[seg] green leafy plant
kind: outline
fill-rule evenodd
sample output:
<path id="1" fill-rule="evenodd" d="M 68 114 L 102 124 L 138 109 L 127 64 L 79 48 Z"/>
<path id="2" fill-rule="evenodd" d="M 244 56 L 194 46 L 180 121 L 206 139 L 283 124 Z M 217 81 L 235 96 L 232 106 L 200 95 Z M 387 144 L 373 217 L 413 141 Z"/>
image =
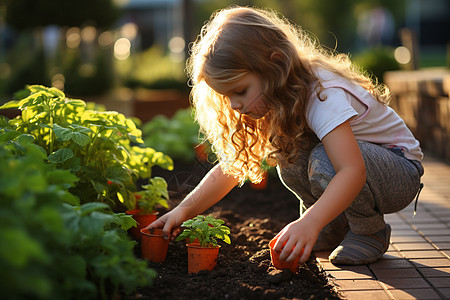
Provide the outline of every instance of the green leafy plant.
<path id="1" fill-rule="evenodd" d="M 195 123 L 192 114 L 192 110 L 190 108 L 178 110 L 174 116 L 170 119 L 162 115 L 155 116 L 152 120 L 142 125 L 144 145 L 148 147 L 151 147 L 166 154 L 175 159 L 187 162 L 193 161 L 196 155 L 194 148 L 200 143 L 199 134 L 199 125 Z"/>
<path id="2" fill-rule="evenodd" d="M 19 134 L 14 131 L 4 131 L 0 136 L 0 241 L 0 269 L 4 275 L 0 283 L 1 296 L 8 299 L 115 299 L 120 289 L 129 293 L 138 287 L 150 285 L 156 274 L 154 270 L 148 268 L 145 261 L 135 258 L 133 248 L 135 243 L 129 240 L 126 230 L 135 224 L 133 218 L 122 213 L 114 214 L 105 203 L 90 203 L 79 205 L 79 199 L 67 191 L 78 182 L 79 178 L 67 170 L 58 169 L 57 165 L 48 163 L 46 154 L 42 147 L 34 144 L 34 136 L 27 134 Z"/>
<path id="3" fill-rule="evenodd" d="M 136 203 L 134 193 L 137 189 L 135 182 L 139 179 L 147 179 L 151 177 L 151 168 L 156 165 L 169 170 L 173 169 L 173 163 L 170 157 L 151 148 L 143 148 L 136 146 L 142 144 L 141 132 L 132 120 L 117 112 L 89 109 L 84 101 L 75 99 L 66 98 L 63 92 L 55 88 L 49 88 L 37 85 L 31 85 L 16 95 L 19 100 L 7 102 L 0 109 L 17 108 L 22 111 L 22 115 L 7 122 L 3 120 L 1 124 L 0 133 L 9 133 L 3 138 L 12 141 L 19 134 L 28 134 L 34 136 L 34 143 L 44 150 L 50 163 L 54 164 L 60 169 L 69 170 L 81 179 L 70 189 L 71 193 L 78 196 L 82 203 L 93 202 L 103 202 L 108 204 L 116 211 L 135 208 Z"/>
<path id="4" fill-rule="evenodd" d="M 150 179 L 148 184 L 142 186 L 143 190 L 136 192 L 135 194 L 137 201 L 137 208 L 141 209 L 143 214 L 149 214 L 153 212 L 158 205 L 163 207 L 168 208 L 168 204 L 167 199 L 169 198 L 167 188 L 167 182 L 163 178 L 159 177 L 155 177 Z"/>
<path id="5" fill-rule="evenodd" d="M 178 241 L 188 239 L 192 241 L 198 239 L 200 246 L 204 247 L 213 246 L 218 246 L 217 239 L 223 240 L 226 243 L 230 245 L 231 241 L 229 237 L 230 231 L 229 227 L 222 224 L 226 223 L 221 219 L 217 219 L 210 215 L 207 216 L 199 215 L 182 223 L 182 227 L 185 228 L 181 234 L 175 239 Z"/>

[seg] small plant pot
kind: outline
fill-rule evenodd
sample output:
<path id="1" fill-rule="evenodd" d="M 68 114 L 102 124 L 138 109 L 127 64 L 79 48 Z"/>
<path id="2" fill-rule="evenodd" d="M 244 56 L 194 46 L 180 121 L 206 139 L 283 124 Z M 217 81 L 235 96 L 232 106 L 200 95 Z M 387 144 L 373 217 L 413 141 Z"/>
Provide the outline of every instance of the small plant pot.
<path id="1" fill-rule="evenodd" d="M 169 239 L 164 239 L 162 229 L 151 228 L 153 229 L 141 229 L 142 236 L 141 251 L 143 258 L 149 260 L 153 262 L 158 263 L 164 262 L 167 252 L 169 243 Z"/>
<path id="2" fill-rule="evenodd" d="M 199 243 L 190 243 L 186 245 L 188 250 L 188 274 L 196 273 L 200 271 L 212 271 L 216 267 L 218 254 L 219 252 L 220 246 L 206 247 L 201 247 Z"/>
<path id="3" fill-rule="evenodd" d="M 261 190 L 266 188 L 268 183 L 268 172 L 264 173 L 263 177 L 260 183 L 254 183 L 250 182 L 251 187 L 256 190 Z"/>
<path id="4" fill-rule="evenodd" d="M 137 227 L 131 227 L 128 231 L 131 236 L 136 240 L 140 240 L 141 238 L 141 230 L 156 220 L 158 212 L 154 212 L 153 214 L 142 214 L 143 210 L 139 209 L 132 209 L 134 210 L 129 210 L 125 212 L 129 215 L 132 215 L 134 220 L 137 222 Z"/>
<path id="5" fill-rule="evenodd" d="M 208 155 L 206 146 L 203 144 L 197 144 L 194 148 L 195 153 L 198 160 L 203 161 L 207 161 L 208 159 Z"/>
<path id="6" fill-rule="evenodd" d="M 273 248 L 274 247 L 277 240 L 277 238 L 274 238 L 269 242 L 270 252 L 271 261 L 274 267 L 278 269 L 288 269 L 292 271 L 293 273 L 297 273 L 298 271 L 299 261 L 299 257 L 293 261 L 289 262 L 283 261 L 279 259 L 279 255 L 280 253 L 275 251 Z"/>

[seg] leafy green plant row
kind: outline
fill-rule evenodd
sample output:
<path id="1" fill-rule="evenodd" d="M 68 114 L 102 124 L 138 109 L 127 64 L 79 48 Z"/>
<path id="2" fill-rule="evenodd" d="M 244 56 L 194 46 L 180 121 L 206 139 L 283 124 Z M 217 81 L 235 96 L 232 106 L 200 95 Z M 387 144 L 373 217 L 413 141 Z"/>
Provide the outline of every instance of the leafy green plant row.
<path id="1" fill-rule="evenodd" d="M 174 167 L 170 157 L 151 148 L 143 148 L 141 132 L 132 120 L 117 112 L 108 112 L 97 109 L 81 100 L 66 98 L 63 92 L 57 89 L 34 85 L 17 94 L 16 100 L 4 104 L 0 109 L 17 108 L 22 111 L 21 115 L 10 120 L 0 115 L 0 241 L 0 269 L 4 275 L 0 283 L 1 295 L 8 299 L 114 299 L 120 289 L 130 293 L 139 286 L 150 285 L 156 273 L 147 267 L 146 262 L 135 258 L 133 249 L 135 244 L 128 236 L 126 230 L 137 224 L 132 217 L 124 214 L 124 210 L 136 208 L 138 200 L 141 208 L 153 210 L 155 205 L 165 205 L 168 197 L 167 184 L 163 178 L 151 178 L 151 168 L 156 165 L 170 170 Z M 135 186 L 138 180 L 144 183 L 142 187 Z"/>
<path id="2" fill-rule="evenodd" d="M 134 242 L 127 237 L 126 230 L 135 224 L 132 218 L 122 213 L 112 214 L 108 205 L 101 203 L 89 203 L 78 205 L 79 199 L 67 190 L 79 183 L 79 178 L 67 170 L 59 169 L 57 165 L 46 163 L 47 155 L 34 142 L 34 138 L 29 134 L 20 135 L 13 141 L 4 142 L 8 132 L 0 134 L 0 241 L 0 269 L 3 277 L 0 283 L 0 293 L 4 299 L 114 299 L 120 289 L 130 293 L 139 286 L 150 285 L 155 276 L 155 272 L 147 267 L 146 262 L 135 258 L 133 252 Z"/>
<path id="3" fill-rule="evenodd" d="M 66 98 L 63 92 L 58 89 L 35 85 L 29 87 L 18 95 L 19 100 L 7 102 L 0 109 L 17 108 L 23 112 L 20 117 L 10 120 L 0 119 L 0 126 L 3 132 L 1 140 L 6 141 L 12 141 L 21 134 L 28 134 L 34 136 L 34 143 L 39 146 L 46 154 L 49 162 L 56 165 L 59 169 L 68 170 L 81 179 L 69 190 L 73 194 L 78 196 L 82 203 L 95 202 L 107 203 L 114 211 L 122 211 L 135 208 L 136 202 L 134 193 L 138 188 L 135 183 L 139 179 L 150 179 L 152 167 L 156 165 L 169 170 L 173 168 L 173 163 L 170 157 L 149 147 L 139 147 L 143 143 L 142 133 L 132 120 L 117 112 L 111 111 L 101 111 L 89 108 L 84 101 Z M 167 185 L 159 184 L 156 192 L 160 195 L 164 195 L 167 190 Z"/>

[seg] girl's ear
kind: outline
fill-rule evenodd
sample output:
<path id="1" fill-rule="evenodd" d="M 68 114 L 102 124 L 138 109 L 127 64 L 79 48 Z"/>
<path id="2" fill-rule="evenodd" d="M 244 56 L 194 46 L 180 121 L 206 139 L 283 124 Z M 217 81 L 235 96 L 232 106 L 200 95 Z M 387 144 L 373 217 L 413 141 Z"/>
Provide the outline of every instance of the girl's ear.
<path id="1" fill-rule="evenodd" d="M 270 60 L 274 62 L 275 62 L 279 61 L 283 59 L 283 54 L 279 53 L 281 52 L 275 51 L 270 55 Z"/>

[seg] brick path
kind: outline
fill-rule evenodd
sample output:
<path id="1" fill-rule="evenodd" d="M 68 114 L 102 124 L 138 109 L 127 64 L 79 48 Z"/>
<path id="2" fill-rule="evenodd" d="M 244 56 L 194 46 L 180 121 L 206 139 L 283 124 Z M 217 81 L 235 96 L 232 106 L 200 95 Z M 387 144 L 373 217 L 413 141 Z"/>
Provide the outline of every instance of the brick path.
<path id="1" fill-rule="evenodd" d="M 377 262 L 373 264 L 360 266 L 346 266 L 338 267 L 331 264 L 327 258 L 329 253 L 324 252 L 316 253 L 317 259 L 333 282 L 344 299 L 450 299 L 450 166 L 446 164 L 427 157 L 424 161 L 425 173 L 423 177 L 423 182 L 425 186 L 420 195 L 416 216 L 413 217 L 414 203 L 400 212 L 394 214 L 386 215 L 385 219 L 392 227 L 391 245 L 386 254 Z"/>

